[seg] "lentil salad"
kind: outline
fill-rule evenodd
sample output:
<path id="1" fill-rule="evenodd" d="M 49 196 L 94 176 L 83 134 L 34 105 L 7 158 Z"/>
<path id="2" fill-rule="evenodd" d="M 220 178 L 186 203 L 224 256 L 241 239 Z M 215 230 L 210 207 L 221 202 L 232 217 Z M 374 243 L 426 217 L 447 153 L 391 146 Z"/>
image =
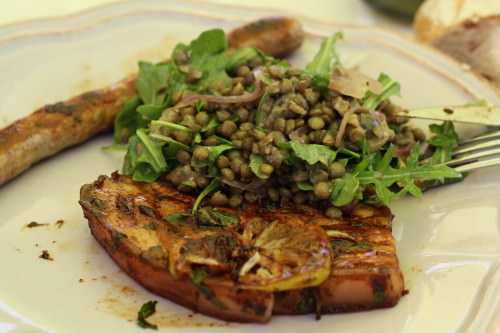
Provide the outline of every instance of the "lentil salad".
<path id="1" fill-rule="evenodd" d="M 327 215 L 333 218 L 341 215 L 341 208 L 358 201 L 387 204 L 395 198 L 408 193 L 415 196 L 423 195 L 420 186 L 423 182 L 460 178 L 460 174 L 445 165 L 458 141 L 453 124 L 448 122 L 430 127 L 433 136 L 428 140 L 423 130 L 409 124 L 406 117 L 397 116 L 406 111 L 389 100 L 400 92 L 399 83 L 382 73 L 376 81 L 353 69 L 342 67 L 335 45 L 343 36 L 338 33 L 325 40 L 313 60 L 303 69 L 293 67 L 285 61 L 270 57 L 254 48 L 228 49 L 226 36 L 222 30 L 215 29 L 204 32 L 188 45 L 180 43 L 174 49 L 170 60 L 157 64 L 140 62 L 136 97 L 129 102 L 115 120 L 115 142 L 128 145 L 122 172 L 141 182 L 166 181 L 176 186 L 179 191 L 198 195 L 192 213 L 205 201 L 216 206 L 238 207 L 246 203 L 259 202 L 270 207 L 288 204 L 310 204 L 324 209 Z"/>

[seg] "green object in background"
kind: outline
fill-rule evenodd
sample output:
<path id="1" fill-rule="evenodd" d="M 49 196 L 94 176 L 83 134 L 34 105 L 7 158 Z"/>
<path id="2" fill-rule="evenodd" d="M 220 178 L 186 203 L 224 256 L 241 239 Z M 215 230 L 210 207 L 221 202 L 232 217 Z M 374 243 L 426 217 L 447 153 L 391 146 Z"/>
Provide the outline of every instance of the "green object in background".
<path id="1" fill-rule="evenodd" d="M 420 5 L 424 0 L 365 0 L 366 2 L 379 9 L 389 14 L 408 19 L 412 19 L 416 11 Z"/>

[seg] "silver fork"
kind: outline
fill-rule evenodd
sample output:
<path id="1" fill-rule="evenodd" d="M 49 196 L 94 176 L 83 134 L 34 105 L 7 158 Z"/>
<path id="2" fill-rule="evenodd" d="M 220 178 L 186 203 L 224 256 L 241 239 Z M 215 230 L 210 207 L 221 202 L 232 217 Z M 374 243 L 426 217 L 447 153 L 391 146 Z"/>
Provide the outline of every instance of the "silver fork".
<path id="1" fill-rule="evenodd" d="M 452 159 L 446 163 L 446 164 L 460 172 L 467 172 L 487 167 L 500 165 L 500 130 L 495 130 L 485 134 L 460 142 L 459 146 L 453 151 Z"/>

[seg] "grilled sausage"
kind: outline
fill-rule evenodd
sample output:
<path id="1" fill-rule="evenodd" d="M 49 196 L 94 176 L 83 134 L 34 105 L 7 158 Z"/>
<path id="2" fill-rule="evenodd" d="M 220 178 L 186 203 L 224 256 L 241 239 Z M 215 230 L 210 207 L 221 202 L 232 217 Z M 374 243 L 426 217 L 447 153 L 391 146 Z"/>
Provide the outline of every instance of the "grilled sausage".
<path id="1" fill-rule="evenodd" d="M 255 47 L 261 50 L 265 53 L 277 57 L 284 57 L 290 54 L 301 46 L 305 35 L 300 22 L 294 19 L 286 17 L 277 17 L 273 18 L 265 18 L 248 24 L 234 30 L 228 35 L 229 46 L 233 48 L 248 47 Z"/>
<path id="2" fill-rule="evenodd" d="M 122 108 L 124 103 L 135 94 L 135 77 L 129 77 L 110 88 L 88 92 L 72 98 L 66 101 L 44 106 L 28 116 L 17 121 L 0 131 L 0 185 L 17 176 L 34 164 L 67 148 L 81 143 L 98 134 L 112 128 L 115 116 Z"/>
<path id="3" fill-rule="evenodd" d="M 134 279 L 151 291 L 196 311 L 226 320 L 264 322 L 270 320 L 271 314 L 293 314 L 341 312 L 392 306 L 396 304 L 404 292 L 403 276 L 400 270 L 391 231 L 392 214 L 386 207 L 357 206 L 347 218 L 333 220 L 324 216 L 314 209 L 306 207 L 268 210 L 250 206 L 239 210 L 224 209 L 238 215 L 242 226 L 247 227 L 252 219 L 257 218 L 267 221 L 301 221 L 308 225 L 318 226 L 325 230 L 332 245 L 331 273 L 319 286 L 275 292 L 243 288 L 231 275 L 219 275 L 207 280 L 207 286 L 213 290 L 213 296 L 220 301 L 219 305 L 198 290 L 189 279 L 173 276 L 169 267 L 177 265 L 177 261 L 169 262 L 172 258 L 161 239 L 164 230 L 161 226 L 171 222 L 161 221 L 161 217 L 176 213 L 184 213 L 192 207 L 194 197 L 180 193 L 172 187 L 161 183 L 145 184 L 133 182 L 130 178 L 116 173 L 111 177 L 101 176 L 95 183 L 84 185 L 81 190 L 80 202 L 93 235 L 120 267 Z M 180 235 L 184 242 L 194 239 L 204 230 L 194 230 L 191 236 Z M 166 237 L 179 237 L 179 229 L 173 228 Z M 144 205 L 152 209 L 140 208 Z"/>

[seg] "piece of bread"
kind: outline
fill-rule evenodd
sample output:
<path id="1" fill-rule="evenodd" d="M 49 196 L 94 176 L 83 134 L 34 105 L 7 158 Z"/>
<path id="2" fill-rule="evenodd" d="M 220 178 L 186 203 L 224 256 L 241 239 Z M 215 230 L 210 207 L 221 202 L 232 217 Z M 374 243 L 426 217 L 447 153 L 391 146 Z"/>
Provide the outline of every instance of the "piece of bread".
<path id="1" fill-rule="evenodd" d="M 128 177 L 115 174 L 110 177 L 101 176 L 95 183 L 84 185 L 81 190 L 80 202 L 93 235 L 120 267 L 135 280 L 151 291 L 189 308 L 224 320 L 248 322 L 268 322 L 273 314 L 293 314 L 342 312 L 394 306 L 404 293 L 404 282 L 396 254 L 395 243 L 391 231 L 392 215 L 387 207 L 356 206 L 344 219 L 329 219 L 313 208 L 303 207 L 270 210 L 253 206 L 248 206 L 239 210 L 220 208 L 239 217 L 239 223 L 230 227 L 199 227 L 181 222 L 169 222 L 160 218 L 176 213 L 184 213 L 190 210 L 194 201 L 193 197 L 179 192 L 170 186 L 162 183 L 143 184 L 134 182 Z M 327 245 L 319 253 L 332 262 L 328 266 L 330 273 L 309 288 L 291 289 L 283 288 L 279 291 L 256 289 L 241 279 L 243 268 L 239 265 L 224 272 L 225 267 L 214 264 L 209 250 L 204 257 L 212 272 L 203 282 L 202 288 L 177 268 L 184 264 L 183 260 L 199 249 L 207 250 L 212 246 L 207 243 L 200 247 L 191 245 L 205 239 L 203 234 L 222 235 L 227 232 L 237 236 L 232 240 L 243 246 L 232 247 L 231 254 L 244 250 L 242 258 L 257 245 L 254 241 L 264 234 L 257 222 L 267 231 L 270 225 L 294 223 L 305 236 L 297 243 L 314 246 L 322 242 Z M 300 257 L 302 252 L 290 252 L 291 242 L 283 242 L 270 238 L 273 244 L 286 244 L 286 249 L 276 248 L 290 260 Z M 298 266 L 303 272 L 312 263 L 310 259 Z M 224 248 L 224 244 L 216 242 L 217 253 Z M 319 232 L 324 236 L 310 238 Z"/>
<path id="2" fill-rule="evenodd" d="M 428 43 L 458 60 L 471 66 L 473 70 L 481 75 L 498 88 L 500 87 L 500 1 L 496 0 L 427 0 L 420 8 L 416 15 L 414 25 L 417 37 L 421 41 Z"/>

